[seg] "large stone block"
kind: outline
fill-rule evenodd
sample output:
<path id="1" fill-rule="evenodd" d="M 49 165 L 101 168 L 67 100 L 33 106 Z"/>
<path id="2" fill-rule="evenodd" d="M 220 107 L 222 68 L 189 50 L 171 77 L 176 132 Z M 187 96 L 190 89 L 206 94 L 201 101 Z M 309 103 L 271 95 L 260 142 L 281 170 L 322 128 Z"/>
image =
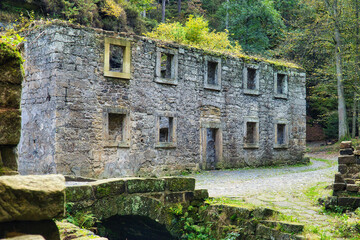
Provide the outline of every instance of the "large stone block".
<path id="1" fill-rule="evenodd" d="M 179 191 L 193 191 L 195 188 L 195 179 L 193 178 L 186 178 L 173 177 L 169 178 L 164 178 L 166 182 L 166 186 L 167 190 L 176 192 Z"/>
<path id="2" fill-rule="evenodd" d="M 340 149 L 340 155 L 352 155 L 354 152 L 352 148 L 349 148 L 345 149 Z"/>
<path id="3" fill-rule="evenodd" d="M 353 155 L 342 155 L 344 156 L 339 156 L 338 159 L 338 163 L 341 164 L 355 164 L 356 162 L 356 157 Z"/>
<path id="4" fill-rule="evenodd" d="M 338 205 L 340 206 L 349 207 L 353 209 L 355 209 L 359 207 L 360 207 L 360 197 L 338 197 Z"/>
<path id="5" fill-rule="evenodd" d="M 130 193 L 137 193 L 156 192 L 161 192 L 165 190 L 165 181 L 162 179 L 147 179 L 136 178 L 132 179 L 128 179 L 126 180 L 127 192 Z"/>
<path id="6" fill-rule="evenodd" d="M 35 221 L 51 219 L 60 216 L 64 215 L 65 189 L 65 178 L 61 175 L 45 175 L 41 176 L 6 176 L 0 177 L 0 222 L 19 221 Z"/>
<path id="7" fill-rule="evenodd" d="M 346 186 L 346 190 L 350 192 L 358 192 L 359 188 L 359 186 L 355 184 L 347 184 Z"/>
<path id="8" fill-rule="evenodd" d="M 19 141 L 20 137 L 21 125 L 21 114 L 20 110 L 10 109 L 0 109 L 0 145 L 17 145 Z"/>
<path id="9" fill-rule="evenodd" d="M 10 108 L 19 109 L 20 107 L 21 89 L 21 85 L 14 85 L 0 82 L 0 108 Z"/>
<path id="10" fill-rule="evenodd" d="M 341 174 L 345 174 L 348 172 L 348 168 L 347 165 L 343 164 L 339 164 L 338 166 L 338 170 Z"/>
<path id="11" fill-rule="evenodd" d="M 118 179 L 109 179 L 105 180 L 102 180 L 91 183 L 95 196 L 97 199 L 109 196 L 114 196 L 122 194 L 125 192 L 125 184 L 124 180 Z"/>
<path id="12" fill-rule="evenodd" d="M 342 141 L 340 144 L 340 149 L 345 149 L 352 148 L 352 142 L 350 141 Z"/>
<path id="13" fill-rule="evenodd" d="M 340 173 L 336 173 L 335 176 L 335 183 L 345 183 L 345 181 L 343 177 Z"/>
<path id="14" fill-rule="evenodd" d="M 66 189 L 66 202 L 75 202 L 85 200 L 89 200 L 94 199 L 94 195 L 93 191 L 92 186 L 86 185 L 77 185 L 73 186 L 67 186 Z"/>
<path id="15" fill-rule="evenodd" d="M 341 191 L 345 190 L 346 186 L 346 184 L 344 183 L 334 183 L 333 186 L 333 190 L 336 191 Z"/>

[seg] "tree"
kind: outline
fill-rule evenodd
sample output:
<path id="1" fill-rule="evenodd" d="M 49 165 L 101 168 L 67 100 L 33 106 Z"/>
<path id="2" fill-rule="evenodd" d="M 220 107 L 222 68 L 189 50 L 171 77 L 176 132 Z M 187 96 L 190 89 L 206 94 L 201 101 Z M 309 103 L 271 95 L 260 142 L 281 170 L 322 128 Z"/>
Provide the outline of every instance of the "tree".
<path id="1" fill-rule="evenodd" d="M 261 53 L 265 54 L 265 50 L 274 48 L 279 42 L 281 38 L 283 30 L 285 26 L 282 20 L 280 13 L 275 9 L 272 1 L 268 0 L 249 0 L 247 1 L 235 0 L 224 3 L 222 7 L 223 16 L 227 16 L 227 9 L 228 11 L 228 29 L 234 40 L 238 40 L 243 48 L 245 50 L 249 52 Z"/>

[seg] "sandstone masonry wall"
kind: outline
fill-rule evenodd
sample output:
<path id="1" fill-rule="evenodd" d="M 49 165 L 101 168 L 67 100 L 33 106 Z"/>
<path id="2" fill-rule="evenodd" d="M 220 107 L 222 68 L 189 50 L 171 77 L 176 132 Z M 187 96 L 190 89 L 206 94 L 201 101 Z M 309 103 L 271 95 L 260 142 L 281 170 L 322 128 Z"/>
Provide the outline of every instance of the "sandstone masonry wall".
<path id="1" fill-rule="evenodd" d="M 187 170 L 270 165 L 282 163 L 296 163 L 302 161 L 305 145 L 305 72 L 301 70 L 277 66 L 267 62 L 248 60 L 212 53 L 184 46 L 164 43 L 141 37 L 65 25 L 57 23 L 46 26 L 40 26 L 29 32 L 25 46 L 26 72 L 21 103 L 22 111 L 22 134 L 19 150 L 19 170 L 22 174 L 61 173 L 70 175 L 105 178 L 123 176 L 150 175 L 160 175 L 166 173 L 177 173 Z M 104 76 L 105 38 L 120 38 L 130 42 L 130 79 L 124 79 Z M 169 83 L 160 79 L 156 64 L 159 52 L 175 54 L 176 61 L 171 63 L 177 65 L 176 81 Z M 108 119 L 111 113 L 122 113 L 126 118 L 122 143 L 113 145 L 107 137 Z M 172 118 L 172 141 L 164 143 L 159 141 L 160 116 Z M 258 90 L 249 93 L 245 88 L 244 73 L 247 66 L 258 70 Z M 216 87 L 204 85 L 209 61 L 218 63 L 217 75 L 220 83 Z M 246 145 L 246 121 L 257 122 L 258 134 L 257 144 Z M 276 73 L 281 73 L 287 76 L 287 94 L 282 97 L 275 97 Z M 286 127 L 286 144 L 279 146 L 275 145 L 276 123 L 284 123 Z M 213 133 L 216 147 L 216 158 L 211 161 L 206 159 L 209 135 L 209 129 L 215 129 Z"/>

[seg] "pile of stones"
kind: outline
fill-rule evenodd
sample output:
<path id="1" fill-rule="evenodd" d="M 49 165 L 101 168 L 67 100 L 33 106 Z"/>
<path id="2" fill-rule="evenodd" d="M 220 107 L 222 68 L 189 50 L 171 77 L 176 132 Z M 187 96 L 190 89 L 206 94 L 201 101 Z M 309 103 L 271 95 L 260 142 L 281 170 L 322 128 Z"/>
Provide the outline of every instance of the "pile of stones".
<path id="1" fill-rule="evenodd" d="M 339 172 L 335 174 L 335 181 L 333 185 L 333 196 L 332 201 L 334 205 L 355 209 L 360 206 L 360 192 L 359 194 L 360 186 L 360 148 L 354 149 L 351 141 L 343 141 L 340 145 L 340 155 L 338 158 L 338 170 Z"/>

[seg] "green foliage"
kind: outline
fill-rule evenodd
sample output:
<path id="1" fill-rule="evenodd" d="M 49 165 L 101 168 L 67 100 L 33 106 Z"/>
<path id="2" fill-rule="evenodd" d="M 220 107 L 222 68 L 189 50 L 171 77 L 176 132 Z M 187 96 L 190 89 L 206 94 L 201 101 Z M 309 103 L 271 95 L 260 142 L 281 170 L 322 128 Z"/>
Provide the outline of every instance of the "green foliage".
<path id="1" fill-rule="evenodd" d="M 66 211 L 66 220 L 71 223 L 81 228 L 87 229 L 92 231 L 96 230 L 96 227 L 95 226 L 99 221 L 92 213 L 88 211 L 86 212 L 80 211 L 74 212 L 72 209 L 73 204 L 71 203 L 66 203 L 65 207 Z"/>
<path id="2" fill-rule="evenodd" d="M 231 1 L 222 5 L 222 16 L 225 16 L 227 10 L 229 15 L 229 30 L 233 39 L 238 40 L 245 51 L 256 53 L 264 53 L 265 50 L 274 48 L 276 46 L 280 43 L 285 26 L 282 20 L 282 17 L 279 12 L 275 9 L 273 1 L 267 0 L 251 0 L 247 1 Z"/>
<path id="3" fill-rule="evenodd" d="M 206 50 L 224 52 L 235 54 L 241 54 L 241 46 L 236 42 L 233 43 L 230 41 L 228 32 L 221 32 L 209 31 L 208 22 L 203 17 L 199 17 L 189 16 L 184 26 L 180 22 L 168 23 L 162 23 L 157 26 L 153 31 L 145 34 L 148 37 L 154 38 L 166 41 L 172 41 L 188 45 Z"/>

